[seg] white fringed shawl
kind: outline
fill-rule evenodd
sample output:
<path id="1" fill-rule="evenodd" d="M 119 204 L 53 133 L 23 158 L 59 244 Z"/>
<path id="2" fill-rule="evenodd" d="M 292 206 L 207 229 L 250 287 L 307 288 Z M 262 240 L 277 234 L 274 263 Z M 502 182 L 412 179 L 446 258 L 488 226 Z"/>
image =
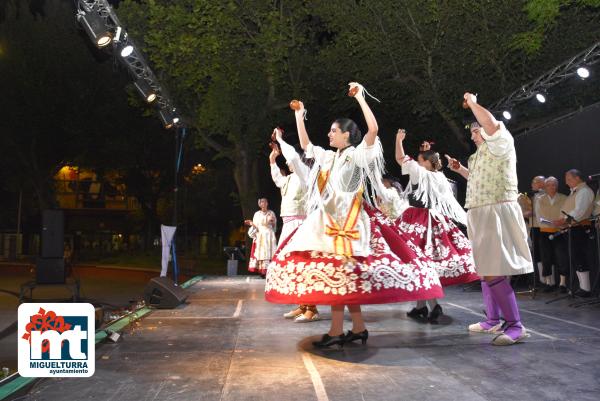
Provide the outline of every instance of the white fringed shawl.
<path id="1" fill-rule="evenodd" d="M 341 151 L 326 151 L 319 147 L 310 144 L 306 152 L 306 156 L 314 159 L 314 163 L 309 174 L 308 182 L 309 188 L 306 201 L 307 209 L 307 214 L 316 209 L 322 208 L 325 199 L 334 194 L 349 193 L 356 193 L 360 190 L 366 191 L 370 189 L 370 196 L 363 197 L 369 204 L 373 204 L 372 200 L 378 196 L 383 199 L 388 200 L 388 196 L 382 183 L 382 176 L 384 172 L 385 165 L 382 146 L 380 141 L 377 137 L 375 143 L 370 147 L 363 141 L 356 147 L 351 146 Z M 319 191 L 319 175 L 323 170 L 334 174 L 334 179 L 328 179 L 323 191 Z"/>
<path id="2" fill-rule="evenodd" d="M 466 212 L 458 202 L 454 196 L 451 186 L 444 174 L 438 171 L 430 171 L 420 165 L 409 156 L 405 156 L 402 165 L 402 175 L 410 175 L 410 181 L 403 194 L 407 198 L 411 193 L 417 201 L 421 201 L 425 207 L 433 210 L 447 217 L 466 226 Z M 415 190 L 412 189 L 413 185 L 418 185 Z"/>

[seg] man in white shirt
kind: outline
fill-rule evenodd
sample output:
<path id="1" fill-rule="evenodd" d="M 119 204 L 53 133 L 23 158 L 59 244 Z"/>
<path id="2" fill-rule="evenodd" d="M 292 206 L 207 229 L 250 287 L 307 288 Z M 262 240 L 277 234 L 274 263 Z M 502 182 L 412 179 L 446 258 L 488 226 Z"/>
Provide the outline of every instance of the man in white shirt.
<path id="1" fill-rule="evenodd" d="M 565 202 L 561 211 L 563 217 L 553 222 L 558 226 L 569 227 L 571 231 L 571 253 L 573 264 L 572 268 L 575 268 L 579 281 L 579 290 L 575 292 L 575 295 L 583 297 L 589 297 L 591 289 L 590 283 L 589 272 L 594 265 L 594 259 L 593 250 L 594 246 L 593 235 L 593 227 L 590 220 L 594 207 L 594 193 L 586 183 L 586 178 L 578 169 L 571 169 L 565 173 L 565 180 L 571 191 Z"/>
<path id="2" fill-rule="evenodd" d="M 468 236 L 472 243 L 473 254 L 477 272 L 481 278 L 482 292 L 486 308 L 487 320 L 468 326 L 470 331 L 495 334 L 500 334 L 492 340 L 494 345 L 511 345 L 521 341 L 529 335 L 521 323 L 519 310 L 514 292 L 507 276 L 531 273 L 533 269 L 531 254 L 527 242 L 527 229 L 518 202 L 518 183 L 516 171 L 516 152 L 513 138 L 502 122 L 498 121 L 488 110 L 478 104 L 475 95 L 466 92 L 463 97 L 477 120 L 470 126 L 471 138 L 478 150 L 469 158 L 468 167 L 461 166 L 457 160 L 447 156 L 450 168 L 467 179 L 466 199 Z M 507 322 L 504 326 L 500 324 L 500 311 Z"/>

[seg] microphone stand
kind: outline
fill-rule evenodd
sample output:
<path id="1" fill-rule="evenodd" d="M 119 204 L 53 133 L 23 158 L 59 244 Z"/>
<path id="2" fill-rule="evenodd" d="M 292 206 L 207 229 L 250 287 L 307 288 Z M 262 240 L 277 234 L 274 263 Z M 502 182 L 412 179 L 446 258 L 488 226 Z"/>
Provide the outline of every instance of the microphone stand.
<path id="1" fill-rule="evenodd" d="M 600 291 L 598 291 L 598 286 L 600 283 L 600 271 L 596 273 L 593 285 L 591 289 L 592 294 L 596 294 L 594 299 L 582 301 L 572 304 L 573 307 L 577 308 L 583 306 L 594 305 L 600 303 Z M 596 229 L 595 237 L 596 241 L 597 252 L 598 264 L 600 270 L 600 239 L 598 230 Z M 592 223 L 593 228 L 600 219 L 600 215 L 596 215 L 590 219 Z"/>
<path id="2" fill-rule="evenodd" d="M 569 279 L 568 290 L 566 295 L 557 297 L 546 302 L 548 304 L 564 299 L 571 298 L 569 299 L 580 298 L 575 295 L 573 290 L 574 274 L 572 260 L 572 229 L 573 225 L 579 223 L 578 221 L 568 214 L 563 211 L 560 212 L 566 216 L 567 216 L 567 229 L 566 227 L 568 238 L 568 249 L 569 271 Z"/>

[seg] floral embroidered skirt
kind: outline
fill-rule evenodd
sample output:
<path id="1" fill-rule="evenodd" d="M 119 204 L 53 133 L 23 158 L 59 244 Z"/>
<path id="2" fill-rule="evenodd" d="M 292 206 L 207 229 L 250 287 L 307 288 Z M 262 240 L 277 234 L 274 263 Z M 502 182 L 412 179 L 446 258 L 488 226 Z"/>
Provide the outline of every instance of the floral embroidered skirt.
<path id="1" fill-rule="evenodd" d="M 259 232 L 254 239 L 252 244 L 248 266 L 248 272 L 257 272 L 262 275 L 266 274 L 267 268 L 273 254 L 274 254 L 276 247 L 276 237 L 272 230 L 266 230 L 263 232 Z"/>
<path id="2" fill-rule="evenodd" d="M 428 258 L 436 269 L 443 286 L 472 282 L 479 279 L 474 262 L 471 244 L 469 240 L 451 220 L 439 214 L 430 214 L 429 209 L 410 207 L 396 220 L 394 224 L 398 232 L 407 242 L 415 252 Z"/>
<path id="3" fill-rule="evenodd" d="M 371 255 L 367 257 L 348 257 L 336 254 L 312 251 L 296 251 L 284 254 L 279 253 L 294 234 L 281 244 L 269 266 L 266 279 L 265 296 L 267 301 L 275 303 L 292 304 L 298 303 L 324 305 L 354 305 L 402 302 L 443 297 L 443 292 L 437 272 L 423 252 L 418 253 L 403 239 L 389 222 L 385 222 L 383 216 L 367 205 L 362 204 L 369 217 L 371 236 L 370 241 Z"/>

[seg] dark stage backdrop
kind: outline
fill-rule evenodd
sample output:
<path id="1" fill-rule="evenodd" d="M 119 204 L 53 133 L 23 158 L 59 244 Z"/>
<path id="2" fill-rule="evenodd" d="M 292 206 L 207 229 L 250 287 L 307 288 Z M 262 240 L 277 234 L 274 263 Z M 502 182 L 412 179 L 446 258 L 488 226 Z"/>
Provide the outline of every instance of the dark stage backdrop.
<path id="1" fill-rule="evenodd" d="M 515 138 L 515 143 L 517 155 L 517 169 L 519 181 L 519 188 L 522 193 L 529 190 L 532 177 L 537 175 L 554 176 L 560 180 L 560 192 L 569 193 L 564 181 L 564 173 L 571 168 L 576 168 L 580 170 L 587 176 L 600 173 L 600 103 L 597 103 L 563 119 L 520 135 Z"/>

